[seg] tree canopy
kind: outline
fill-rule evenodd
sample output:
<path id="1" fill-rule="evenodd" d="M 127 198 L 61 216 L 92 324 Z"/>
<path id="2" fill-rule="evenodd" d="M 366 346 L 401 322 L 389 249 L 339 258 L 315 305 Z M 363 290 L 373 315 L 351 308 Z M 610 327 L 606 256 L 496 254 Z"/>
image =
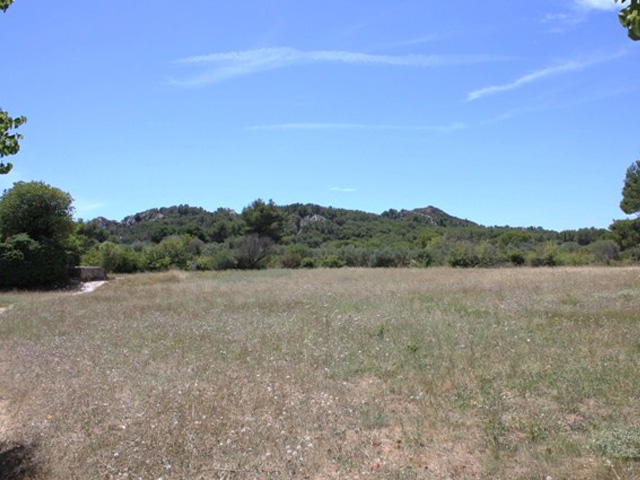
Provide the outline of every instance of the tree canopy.
<path id="1" fill-rule="evenodd" d="M 63 191 L 42 182 L 18 182 L 10 189 L 5 191 L 0 201 L 0 239 L 5 239 L 14 235 L 25 233 L 35 240 L 45 239 L 58 241 L 66 238 L 73 232 L 74 226 L 72 215 L 72 197 Z"/>
<path id="2" fill-rule="evenodd" d="M 0 159 L 7 156 L 14 155 L 20 150 L 19 140 L 23 138 L 20 133 L 12 132 L 12 130 L 16 129 L 26 122 L 26 117 L 22 116 L 13 118 L 5 111 L 0 109 Z M 12 163 L 0 161 L 0 174 L 7 174 L 12 168 Z"/>
<path id="3" fill-rule="evenodd" d="M 256 199 L 250 206 L 243 208 L 242 217 L 246 224 L 248 234 L 256 234 L 260 236 L 268 237 L 277 242 L 282 235 L 284 226 L 284 215 L 276 206 L 272 199 L 267 203 L 260 199 Z"/>
<path id="4" fill-rule="evenodd" d="M 18 133 L 12 133 L 11 131 L 19 127 L 26 122 L 26 117 L 22 116 L 13 118 L 5 111 L 0 108 L 0 159 L 6 156 L 14 155 L 20 150 L 19 140 L 22 139 L 22 135 Z M 13 165 L 9 162 L 5 163 L 0 160 L 0 174 L 6 174 L 11 170 Z M 13 2 L 13 0 L 0 0 L 0 10 L 6 11 Z"/>
<path id="5" fill-rule="evenodd" d="M 72 232 L 75 227 L 71 215 L 71 195 L 41 182 L 18 182 L 0 198 L 0 287 L 34 287 L 64 285 L 68 280 L 68 268 L 73 259 L 70 241 Z"/>
<path id="6" fill-rule="evenodd" d="M 620 22 L 628 31 L 628 36 L 633 40 L 640 40 L 640 0 L 616 0 L 617 3 L 625 4 L 629 1 L 629 4 L 619 12 L 619 18 Z"/>
<path id="7" fill-rule="evenodd" d="M 9 6 L 13 3 L 14 0 L 0 0 L 0 10 L 5 11 L 7 10 Z"/>
<path id="8" fill-rule="evenodd" d="M 640 215 L 640 160 L 635 162 L 627 169 L 624 186 L 622 192 L 622 200 L 620 204 L 622 211 L 628 214 L 635 214 Z"/>

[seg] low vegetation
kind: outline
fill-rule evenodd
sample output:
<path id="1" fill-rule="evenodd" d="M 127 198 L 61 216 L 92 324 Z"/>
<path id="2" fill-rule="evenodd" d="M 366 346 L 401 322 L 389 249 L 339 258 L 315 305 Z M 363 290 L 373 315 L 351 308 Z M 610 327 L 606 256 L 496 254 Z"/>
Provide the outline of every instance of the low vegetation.
<path id="1" fill-rule="evenodd" d="M 288 478 L 331 479 L 631 479 L 640 477 L 640 371 L 640 268 L 407 269 L 271 270 L 244 272 L 170 272 L 121 276 L 90 294 L 42 293 L 0 294 L 0 305 L 14 305 L 0 315 L 0 418 L 7 419 L 0 435 L 5 450 L 21 445 L 38 468 L 28 474 L 43 479 L 284 479 Z"/>
<path id="2" fill-rule="evenodd" d="M 257 200 L 239 214 L 225 208 L 212 212 L 186 205 L 150 210 L 125 218 L 121 223 L 101 218 L 79 223 L 74 244 L 81 246 L 80 259 L 85 265 L 101 265 L 110 272 L 121 273 L 164 270 L 175 268 L 187 270 L 215 270 L 271 268 L 408 267 L 448 266 L 464 268 L 510 266 L 563 266 L 629 264 L 640 262 L 640 219 L 616 221 L 609 229 L 586 228 L 559 232 L 535 228 L 487 227 L 451 216 L 434 207 L 403 211 L 389 210 L 380 214 L 302 204 L 279 206 Z"/>

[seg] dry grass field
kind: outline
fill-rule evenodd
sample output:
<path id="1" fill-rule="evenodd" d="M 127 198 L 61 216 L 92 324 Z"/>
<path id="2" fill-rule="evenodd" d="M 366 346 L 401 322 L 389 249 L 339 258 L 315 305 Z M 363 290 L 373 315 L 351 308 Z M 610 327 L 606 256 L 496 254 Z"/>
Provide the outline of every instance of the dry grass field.
<path id="1" fill-rule="evenodd" d="M 148 274 L 120 277 L 89 294 L 50 293 L 0 294 L 0 320 L 0 470 L 7 479 L 313 479 L 640 479 L 640 268 L 450 270 L 446 269 L 334 270 Z"/>

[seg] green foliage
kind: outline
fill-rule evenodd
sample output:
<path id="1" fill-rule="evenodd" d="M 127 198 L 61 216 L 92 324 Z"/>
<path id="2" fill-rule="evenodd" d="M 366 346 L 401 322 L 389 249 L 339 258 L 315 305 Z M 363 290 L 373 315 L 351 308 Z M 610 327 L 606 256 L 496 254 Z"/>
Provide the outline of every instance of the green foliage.
<path id="1" fill-rule="evenodd" d="M 167 255 L 166 257 L 166 252 L 159 248 L 155 245 L 151 245 L 144 248 L 143 251 L 144 265 L 146 270 L 155 271 L 168 270 L 171 265 L 171 260 Z"/>
<path id="2" fill-rule="evenodd" d="M 19 133 L 12 132 L 12 130 L 17 129 L 27 121 L 26 117 L 22 116 L 13 118 L 5 111 L 0 109 L 0 159 L 6 156 L 15 155 L 20 149 L 19 141 L 24 137 Z M 13 165 L 9 162 L 5 163 L 0 161 L 0 174 L 7 174 L 11 170 Z M 7 6 L 0 6 L 0 9 L 6 10 Z"/>
<path id="3" fill-rule="evenodd" d="M 629 249 L 640 245 L 640 219 L 635 219 L 633 220 L 623 220 L 615 221 L 610 227 L 612 234 L 612 238 L 620 247 L 623 250 Z"/>
<path id="4" fill-rule="evenodd" d="M 442 232 L 434 229 L 429 229 L 421 231 L 418 235 L 417 243 L 422 249 L 429 247 L 432 242 L 437 238 L 442 237 Z"/>
<path id="5" fill-rule="evenodd" d="M 528 262 L 533 267 L 550 267 L 558 265 L 559 262 L 558 257 L 558 250 L 556 245 L 552 242 L 547 242 L 546 244 L 528 255 Z"/>
<path id="6" fill-rule="evenodd" d="M 515 266 L 521 266 L 526 263 L 526 259 L 525 255 L 521 250 L 515 249 L 511 249 L 507 254 L 507 258 L 509 262 Z"/>
<path id="7" fill-rule="evenodd" d="M 68 271 L 72 258 L 69 254 L 77 245 L 70 241 L 74 226 L 71 216 L 72 209 L 71 204 L 72 200 L 69 194 L 41 182 L 18 182 L 9 190 L 5 191 L 0 201 L 0 240 L 2 244 L 0 256 L 0 284 L 4 286 L 28 287 L 60 285 L 68 281 Z"/>
<path id="8" fill-rule="evenodd" d="M 280 262 L 283 268 L 300 268 L 302 265 L 302 260 L 310 256 L 310 249 L 305 245 L 298 244 L 294 244 L 289 246 L 281 257 Z"/>
<path id="9" fill-rule="evenodd" d="M 272 199 L 267 203 L 260 199 L 257 199 L 249 206 L 242 210 L 242 218 L 246 225 L 246 234 L 255 234 L 261 237 L 267 237 L 274 241 L 278 241 L 282 236 L 284 229 L 285 216 L 276 206 Z"/>
<path id="10" fill-rule="evenodd" d="M 306 257 L 302 259 L 300 266 L 303 268 L 311 269 L 316 267 L 318 265 L 317 264 L 316 260 L 312 257 Z"/>
<path id="11" fill-rule="evenodd" d="M 595 242 L 587 247 L 588 251 L 593 255 L 598 263 L 610 264 L 619 258 L 620 254 L 620 247 L 614 240 L 600 240 Z"/>
<path id="12" fill-rule="evenodd" d="M 596 452 L 603 456 L 611 459 L 634 460 L 640 460 L 640 429 L 632 427 L 617 427 L 597 432 L 593 441 L 593 446 Z"/>
<path id="13" fill-rule="evenodd" d="M 226 244 L 218 247 L 211 255 L 211 266 L 213 270 L 229 270 L 237 268 L 237 263 L 235 255 L 233 250 L 229 248 Z"/>
<path id="14" fill-rule="evenodd" d="M 11 4 L 12 4 L 14 0 L 0 0 L 0 10 L 5 11 L 6 13 L 6 11 Z"/>
<path id="15" fill-rule="evenodd" d="M 498 238 L 498 242 L 501 247 L 512 246 L 518 246 L 526 243 L 530 241 L 532 236 L 531 233 L 524 230 L 514 229 L 510 229 L 501 234 Z"/>
<path id="16" fill-rule="evenodd" d="M 627 214 L 633 214 L 640 215 L 640 160 L 635 162 L 627 169 L 624 186 L 622 192 L 622 200 L 619 207 Z"/>
<path id="17" fill-rule="evenodd" d="M 604 229 L 588 228 L 582 228 L 575 230 L 567 230 L 560 232 L 559 237 L 564 242 L 574 242 L 581 246 L 584 246 L 599 240 L 604 239 L 608 232 Z"/>
<path id="18" fill-rule="evenodd" d="M 95 220 L 84 222 L 83 220 L 79 220 L 76 225 L 76 234 L 77 234 L 95 242 L 100 243 L 107 241 L 109 237 L 109 231 L 105 228 L 99 225 L 99 223 Z"/>
<path id="19" fill-rule="evenodd" d="M 25 233 L 20 233 L 9 237 L 0 244 L 0 287 L 46 287 L 66 284 L 68 278 L 68 255 L 63 245 L 57 242 L 46 239 L 35 240 Z"/>
<path id="20" fill-rule="evenodd" d="M 0 236 L 7 237 L 22 233 L 26 233 L 34 240 L 46 239 L 59 242 L 65 241 L 75 228 L 72 218 L 72 199 L 69 194 L 41 182 L 16 182 L 12 188 L 6 191 L 0 200 Z"/>
<path id="21" fill-rule="evenodd" d="M 468 268 L 480 266 L 480 260 L 472 243 L 466 242 L 458 242 L 451 248 L 447 257 L 447 262 L 450 267 L 461 267 Z"/>
<path id="22" fill-rule="evenodd" d="M 180 236 L 171 236 L 164 239 L 157 245 L 152 245 L 145 248 L 144 253 L 145 260 L 147 267 L 152 270 L 164 270 L 173 267 L 182 269 L 186 269 L 188 263 L 201 254 L 204 244 L 198 239 L 189 235 L 182 235 Z"/>
<path id="23" fill-rule="evenodd" d="M 628 36 L 633 40 L 640 40 L 640 0 L 629 0 L 629 5 L 622 9 L 619 13 L 619 18 L 620 22 L 628 31 Z M 625 4 L 627 0 L 616 0 L 617 3 Z"/>
<path id="24" fill-rule="evenodd" d="M 405 247 L 400 247 L 386 246 L 373 250 L 371 253 L 368 266 L 373 267 L 406 267 L 410 265 L 415 256 L 411 250 Z"/>
<path id="25" fill-rule="evenodd" d="M 6 156 L 15 155 L 20 149 L 19 141 L 24 137 L 20 134 L 11 131 L 17 129 L 27 121 L 26 116 L 12 117 L 5 111 L 0 108 L 0 159 Z M 10 162 L 5 163 L 0 160 L 0 174 L 6 174 L 10 172 L 13 166 Z M 13 0 L 0 0 L 0 10 L 5 12 L 13 2 Z"/>
<path id="26" fill-rule="evenodd" d="M 85 265 L 98 265 L 105 269 L 107 273 L 133 273 L 144 269 L 144 257 L 141 252 L 137 252 L 129 246 L 116 244 L 107 241 L 92 249 L 85 253 L 81 258 L 81 263 Z"/>
<path id="27" fill-rule="evenodd" d="M 346 262 L 341 258 L 337 255 L 331 254 L 321 259 L 320 266 L 326 268 L 341 268 L 346 266 Z"/>
<path id="28" fill-rule="evenodd" d="M 281 206 L 257 200 L 239 215 L 231 210 L 221 208 L 213 212 L 185 205 L 148 210 L 125 218 L 121 223 L 102 218 L 78 224 L 74 241 L 85 253 L 107 238 L 116 243 L 144 246 L 142 269 L 184 268 L 194 270 L 248 269 L 275 266 L 286 268 L 299 268 L 307 266 L 394 267 L 449 265 L 466 268 L 532 264 L 536 266 L 581 265 L 596 263 L 631 262 L 636 257 L 623 251 L 639 244 L 633 239 L 634 229 L 615 226 L 611 230 L 587 228 L 557 232 L 536 228 L 486 227 L 452 217 L 433 207 L 408 211 L 388 211 L 381 215 L 357 211 L 307 204 Z M 611 242 L 600 243 L 610 239 L 618 243 L 617 251 Z M 191 239 L 182 244 L 179 238 Z"/>

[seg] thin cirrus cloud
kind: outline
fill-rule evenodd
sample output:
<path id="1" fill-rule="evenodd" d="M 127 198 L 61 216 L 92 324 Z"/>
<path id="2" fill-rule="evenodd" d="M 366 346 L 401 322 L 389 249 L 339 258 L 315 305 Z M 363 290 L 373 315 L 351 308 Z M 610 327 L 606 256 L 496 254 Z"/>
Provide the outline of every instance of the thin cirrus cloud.
<path id="1" fill-rule="evenodd" d="M 620 4 L 615 2 L 614 0 L 574 0 L 574 4 L 579 8 L 585 10 L 614 10 L 620 8 Z"/>
<path id="2" fill-rule="evenodd" d="M 467 96 L 467 101 L 473 101 L 488 96 L 504 92 L 518 89 L 532 83 L 538 82 L 547 78 L 571 72 L 582 70 L 600 63 L 618 58 L 625 54 L 622 52 L 611 56 L 596 58 L 590 60 L 582 61 L 573 60 L 550 67 L 544 68 L 522 76 L 514 81 L 508 83 L 486 87 L 470 92 Z"/>
<path id="3" fill-rule="evenodd" d="M 345 193 L 349 193 L 356 192 L 356 189 L 354 188 L 346 187 L 348 188 L 338 187 L 334 187 L 330 190 L 333 191 Z"/>
<path id="4" fill-rule="evenodd" d="M 451 133 L 466 128 L 465 124 L 461 122 L 454 122 L 449 124 L 432 126 L 422 125 L 395 125 L 373 124 L 341 123 L 286 123 L 280 124 L 258 125 L 249 127 L 248 130 L 253 131 L 311 131 L 334 130 L 378 130 L 431 131 L 441 133 Z"/>
<path id="5" fill-rule="evenodd" d="M 318 63 L 338 63 L 356 65 L 378 65 L 431 68 L 448 66 L 469 65 L 481 63 L 509 60 L 513 57 L 487 54 L 443 54 L 421 55 L 381 55 L 343 51 L 304 51 L 292 48 L 280 47 L 219 53 L 189 57 L 177 60 L 175 64 L 202 68 L 199 72 L 180 80 L 170 80 L 171 84 L 184 87 L 197 87 L 215 83 L 237 77 L 298 65 Z"/>

